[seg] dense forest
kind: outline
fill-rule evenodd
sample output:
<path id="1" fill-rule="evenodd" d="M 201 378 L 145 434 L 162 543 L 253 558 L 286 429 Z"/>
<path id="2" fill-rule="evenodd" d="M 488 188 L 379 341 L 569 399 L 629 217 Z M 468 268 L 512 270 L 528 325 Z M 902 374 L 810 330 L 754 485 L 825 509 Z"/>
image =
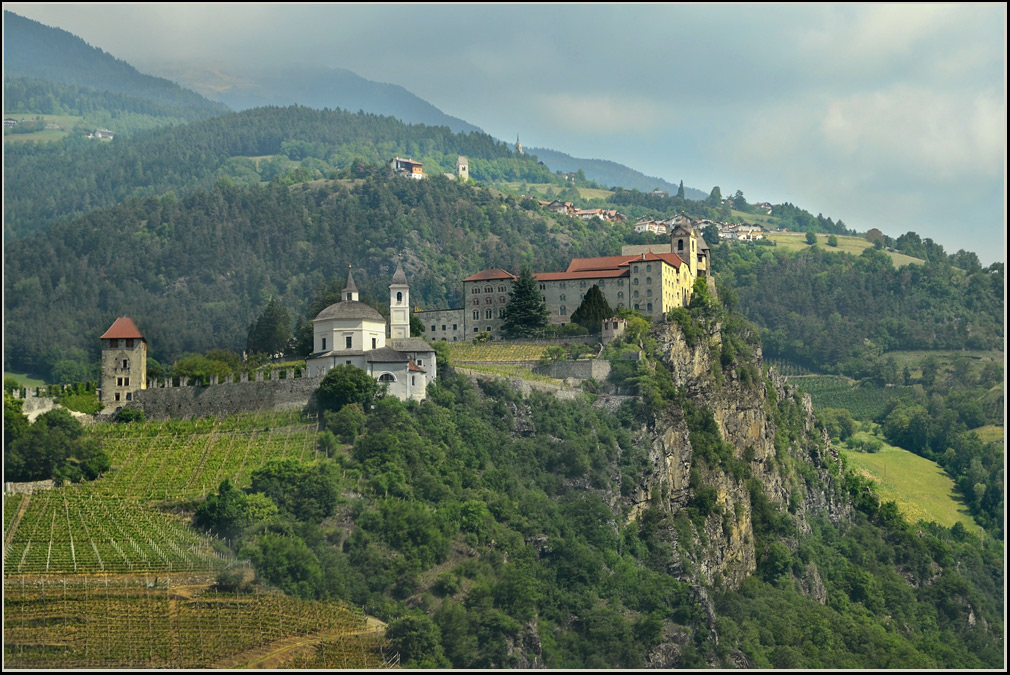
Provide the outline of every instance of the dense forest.
<path id="1" fill-rule="evenodd" d="M 446 127 L 409 126 L 391 117 L 295 107 L 291 108 L 262 108 L 196 122 L 186 126 L 146 131 L 114 143 L 97 145 L 77 138 L 46 144 L 26 143 L 5 147 L 6 235 L 23 236 L 131 197 L 159 196 L 173 190 L 181 196 L 197 188 L 211 189 L 222 179 L 244 183 L 270 181 L 282 168 L 303 169 L 292 177 L 300 182 L 318 175 L 318 169 L 346 168 L 358 160 L 381 166 L 397 154 L 425 161 L 428 176 L 454 170 L 458 154 L 469 156 L 471 176 L 477 180 L 528 180 L 535 183 L 554 179 L 549 170 L 528 156 L 515 156 L 506 145 L 485 134 L 454 134 Z M 283 161 L 278 169 L 262 166 L 255 158 L 278 155 Z"/>

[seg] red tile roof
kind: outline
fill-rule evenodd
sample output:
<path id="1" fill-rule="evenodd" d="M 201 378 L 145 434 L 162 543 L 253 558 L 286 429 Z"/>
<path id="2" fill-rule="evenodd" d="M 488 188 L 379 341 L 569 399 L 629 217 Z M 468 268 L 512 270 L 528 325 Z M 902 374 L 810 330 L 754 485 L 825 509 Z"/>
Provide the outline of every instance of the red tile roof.
<path id="1" fill-rule="evenodd" d="M 534 274 L 535 278 L 539 281 L 574 280 L 608 278 L 616 278 L 630 275 L 626 267 L 622 269 L 596 270 L 588 270 L 571 272 L 549 273 L 538 273 Z"/>
<path id="2" fill-rule="evenodd" d="M 101 337 L 100 339 L 138 338 L 143 339 L 143 337 L 130 317 L 119 317 Z"/>
<path id="3" fill-rule="evenodd" d="M 570 273 L 574 272 L 612 270 L 625 267 L 635 260 L 654 261 L 660 260 L 679 269 L 682 262 L 681 258 L 674 253 L 650 253 L 631 255 L 609 256 L 593 258 L 574 258 L 566 271 Z"/>
<path id="4" fill-rule="evenodd" d="M 464 279 L 463 282 L 480 281 L 486 281 L 502 279 L 516 280 L 517 277 L 500 268 L 490 268 L 481 271 Z"/>

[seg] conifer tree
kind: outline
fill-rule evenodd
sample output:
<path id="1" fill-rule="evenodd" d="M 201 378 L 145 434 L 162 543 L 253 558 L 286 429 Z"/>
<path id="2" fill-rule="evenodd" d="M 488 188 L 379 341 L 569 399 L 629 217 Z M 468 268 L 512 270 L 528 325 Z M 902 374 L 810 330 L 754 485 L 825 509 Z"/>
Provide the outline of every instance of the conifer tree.
<path id="1" fill-rule="evenodd" d="M 526 338 L 540 336 L 548 324 L 549 312 L 536 280 L 528 266 L 524 266 L 512 290 L 506 310 L 502 328 L 505 335 L 510 338 Z"/>
<path id="2" fill-rule="evenodd" d="M 676 197 L 680 199 L 685 199 L 685 192 L 683 182 L 683 180 L 681 180 L 679 186 L 677 193 L 676 192 Z"/>
<path id="3" fill-rule="evenodd" d="M 594 284 L 587 292 L 578 308 L 571 316 L 572 321 L 585 327 L 591 334 L 600 333 L 603 321 L 613 316 L 613 311 L 600 290 L 598 285 Z"/>
<path id="4" fill-rule="evenodd" d="M 291 338 L 290 318 L 287 310 L 272 297 L 263 312 L 249 328 L 247 346 L 249 353 L 262 353 L 271 354 L 285 351 Z"/>

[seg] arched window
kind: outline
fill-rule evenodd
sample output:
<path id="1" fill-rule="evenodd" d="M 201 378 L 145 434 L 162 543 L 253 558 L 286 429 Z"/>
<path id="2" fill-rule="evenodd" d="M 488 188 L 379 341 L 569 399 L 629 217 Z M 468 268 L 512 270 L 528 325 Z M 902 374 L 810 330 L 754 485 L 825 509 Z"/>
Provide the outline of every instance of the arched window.
<path id="1" fill-rule="evenodd" d="M 493 310 L 488 308 L 485 312 L 485 318 L 489 319 L 493 318 Z"/>
<path id="2" fill-rule="evenodd" d="M 624 294 L 623 291 L 619 291 L 618 293 L 618 297 L 619 299 L 623 299 L 624 298 Z"/>
<path id="3" fill-rule="evenodd" d="M 678 251 L 683 251 L 684 246 L 684 242 L 683 239 L 679 239 L 678 242 Z"/>
<path id="4" fill-rule="evenodd" d="M 647 307 L 647 311 L 652 312 L 653 308 L 652 303 L 648 303 Z"/>
<path id="5" fill-rule="evenodd" d="M 635 290 L 632 296 L 636 298 L 639 297 L 639 291 L 637 290 Z"/>
<path id="6" fill-rule="evenodd" d="M 493 303 L 493 299 L 491 297 L 487 297 L 485 300 L 485 304 L 491 304 Z"/>
<path id="7" fill-rule="evenodd" d="M 473 319 L 478 320 L 480 315 L 479 314 L 479 310 L 474 310 L 473 313 Z"/>
<path id="8" fill-rule="evenodd" d="M 565 301 L 566 300 L 566 296 L 565 294 L 561 294 L 559 297 L 560 302 L 561 301 Z"/>
<path id="9" fill-rule="evenodd" d="M 480 304 L 479 298 L 474 298 L 473 301 L 473 305 L 475 305 L 475 306 Z"/>
<path id="10" fill-rule="evenodd" d="M 500 297 L 499 298 L 499 303 L 501 304 L 505 304 L 506 302 L 506 297 L 502 296 Z"/>
<path id="11" fill-rule="evenodd" d="M 637 277 L 633 279 L 633 285 L 637 285 L 639 284 L 639 280 Z"/>
<path id="12" fill-rule="evenodd" d="M 389 373 L 384 373 L 377 379 L 381 383 L 391 383 L 396 381 L 394 376 Z"/>
<path id="13" fill-rule="evenodd" d="M 561 316 L 565 316 L 567 315 L 567 311 L 566 306 L 562 305 L 560 308 L 560 314 Z"/>
<path id="14" fill-rule="evenodd" d="M 646 293 L 647 297 L 652 297 L 652 290 L 650 289 L 648 289 Z"/>
<path id="15" fill-rule="evenodd" d="M 402 292 L 398 291 L 396 295 L 396 300 L 397 304 L 402 304 L 403 300 L 403 296 Z"/>
<path id="16" fill-rule="evenodd" d="M 647 264 L 646 268 L 646 272 L 651 272 L 651 264 Z"/>
<path id="17" fill-rule="evenodd" d="M 651 277 L 647 277 L 646 282 L 646 284 L 651 285 L 652 281 Z"/>

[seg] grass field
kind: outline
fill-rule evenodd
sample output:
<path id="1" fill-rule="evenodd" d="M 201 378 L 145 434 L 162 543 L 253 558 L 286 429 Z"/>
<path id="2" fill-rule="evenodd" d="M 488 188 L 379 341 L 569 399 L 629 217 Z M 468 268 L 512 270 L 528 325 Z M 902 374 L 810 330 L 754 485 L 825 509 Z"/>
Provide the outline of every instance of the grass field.
<path id="1" fill-rule="evenodd" d="M 837 235 L 839 245 L 835 248 L 827 245 L 829 234 L 816 234 L 818 245 L 828 251 L 844 252 L 859 256 L 865 249 L 873 247 L 871 243 L 860 237 L 856 237 Z M 775 241 L 778 246 L 788 251 L 799 251 L 810 248 L 805 239 L 806 233 L 769 233 L 765 235 L 768 240 Z M 923 264 L 923 260 L 899 253 L 885 251 L 892 259 L 896 268 L 908 264 Z"/>
<path id="2" fill-rule="evenodd" d="M 28 374 L 16 373 L 5 371 L 3 374 L 5 382 L 9 378 L 14 378 L 19 382 L 21 386 L 28 388 L 41 387 L 46 386 L 46 384 L 43 380 Z"/>
<path id="3" fill-rule="evenodd" d="M 879 453 L 865 453 L 847 450 L 843 447 L 841 452 L 848 464 L 855 472 L 876 482 L 878 486 L 878 495 L 882 501 L 895 501 L 908 521 L 914 523 L 920 520 L 933 521 L 950 528 L 958 521 L 971 532 L 977 532 L 978 527 L 955 491 L 954 481 L 936 464 L 905 450 L 884 443 Z M 858 441 L 873 437 L 861 431 L 854 436 Z"/>
<path id="4" fill-rule="evenodd" d="M 59 115 L 43 115 L 32 113 L 14 113 L 4 112 L 4 118 L 11 118 L 19 121 L 23 120 L 27 121 L 41 118 L 46 123 L 65 127 L 61 129 L 48 129 L 37 132 L 22 134 L 4 134 L 4 142 L 41 141 L 50 141 L 62 139 L 70 133 L 76 125 L 86 124 L 85 119 L 79 116 Z"/>
<path id="5" fill-rule="evenodd" d="M 988 443 L 997 442 L 1005 445 L 1005 427 L 993 425 L 988 425 L 972 430 L 977 434 L 978 434 L 982 441 Z"/>

